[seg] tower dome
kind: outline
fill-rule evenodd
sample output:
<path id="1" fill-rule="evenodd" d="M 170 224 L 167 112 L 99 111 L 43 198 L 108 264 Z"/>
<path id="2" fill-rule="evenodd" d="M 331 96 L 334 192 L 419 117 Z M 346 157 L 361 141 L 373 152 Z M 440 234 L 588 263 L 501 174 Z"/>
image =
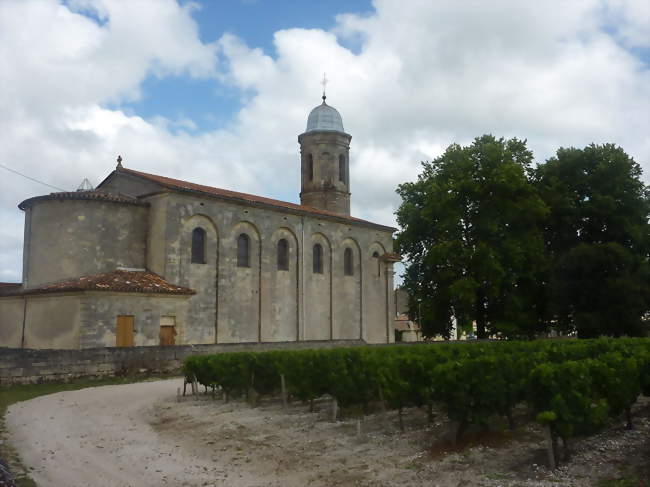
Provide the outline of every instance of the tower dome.
<path id="1" fill-rule="evenodd" d="M 314 108 L 309 114 L 307 123 L 306 132 L 319 131 L 336 131 L 345 133 L 341 116 L 335 108 L 326 104 L 324 95 L 322 104 Z"/>
<path id="2" fill-rule="evenodd" d="M 323 102 L 309 113 L 306 131 L 298 136 L 301 155 L 301 191 L 300 196 L 301 204 L 312 207 L 343 215 L 350 215 L 349 145 L 352 137 L 344 131 L 341 115 L 336 109 L 328 105 L 325 101 L 325 93 L 323 93 Z"/>

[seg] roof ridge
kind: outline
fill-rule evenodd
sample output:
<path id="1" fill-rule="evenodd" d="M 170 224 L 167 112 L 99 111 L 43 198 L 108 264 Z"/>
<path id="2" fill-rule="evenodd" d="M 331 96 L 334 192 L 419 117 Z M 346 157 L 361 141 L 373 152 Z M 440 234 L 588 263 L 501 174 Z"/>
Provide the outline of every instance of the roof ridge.
<path id="1" fill-rule="evenodd" d="M 380 227 L 394 231 L 394 228 L 347 215 L 338 214 L 333 212 L 295 203 L 288 202 L 267 197 L 220 188 L 144 172 L 124 167 L 119 167 L 114 172 L 122 172 L 142 177 L 162 185 L 170 189 L 178 189 L 188 191 L 194 191 L 229 198 L 240 199 L 252 203 L 259 203 L 286 209 L 290 209 L 322 216 L 344 220 L 353 223 L 357 223 Z"/>
<path id="2" fill-rule="evenodd" d="M 111 193 L 100 190 L 95 190 L 91 191 L 75 191 L 53 192 L 46 195 L 37 196 L 29 198 L 21 202 L 18 206 L 19 209 L 24 210 L 33 204 L 39 201 L 54 200 L 60 199 L 63 200 L 67 199 L 74 200 L 93 200 L 129 204 L 139 206 L 149 206 L 149 203 L 140 200 L 132 196 Z"/>

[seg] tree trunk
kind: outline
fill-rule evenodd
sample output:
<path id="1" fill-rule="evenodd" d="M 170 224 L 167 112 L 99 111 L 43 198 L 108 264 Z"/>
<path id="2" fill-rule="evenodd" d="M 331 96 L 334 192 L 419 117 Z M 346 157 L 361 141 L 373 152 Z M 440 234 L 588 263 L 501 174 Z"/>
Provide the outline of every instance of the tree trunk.
<path id="1" fill-rule="evenodd" d="M 400 431 L 403 432 L 405 431 L 404 427 L 403 418 L 403 409 L 400 407 L 398 410 L 398 414 Z"/>
<path id="2" fill-rule="evenodd" d="M 484 310 L 480 310 L 476 317 L 477 327 L 477 339 L 486 339 L 487 337 L 486 327 L 487 321 L 486 317 L 484 313 Z"/>
<path id="3" fill-rule="evenodd" d="M 508 422 L 509 429 L 512 431 L 515 429 L 515 424 L 513 416 L 512 411 L 508 411 L 506 415 Z"/>
<path id="4" fill-rule="evenodd" d="M 464 419 L 460 421 L 455 420 L 450 422 L 449 426 L 449 430 L 448 437 L 451 444 L 455 446 L 458 442 L 465 431 L 467 427 L 467 421 Z"/>
<path id="5" fill-rule="evenodd" d="M 487 311 L 485 307 L 486 303 L 486 299 L 483 292 L 480 289 L 477 293 L 477 297 L 475 309 L 476 314 L 477 334 L 477 339 L 487 339 L 487 334 L 486 330 L 487 328 Z"/>

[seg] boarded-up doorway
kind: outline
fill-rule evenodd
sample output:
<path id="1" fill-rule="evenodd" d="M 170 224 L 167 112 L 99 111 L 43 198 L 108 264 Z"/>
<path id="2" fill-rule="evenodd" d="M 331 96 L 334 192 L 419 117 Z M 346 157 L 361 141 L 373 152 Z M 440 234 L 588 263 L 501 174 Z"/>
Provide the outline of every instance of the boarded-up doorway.
<path id="1" fill-rule="evenodd" d="M 175 345 L 175 338 L 177 333 L 175 326 L 175 316 L 161 316 L 160 321 L 160 345 L 163 346 Z"/>
<path id="2" fill-rule="evenodd" d="M 117 319 L 116 344 L 117 347 L 130 347 L 134 346 L 134 316 L 118 316 Z"/>

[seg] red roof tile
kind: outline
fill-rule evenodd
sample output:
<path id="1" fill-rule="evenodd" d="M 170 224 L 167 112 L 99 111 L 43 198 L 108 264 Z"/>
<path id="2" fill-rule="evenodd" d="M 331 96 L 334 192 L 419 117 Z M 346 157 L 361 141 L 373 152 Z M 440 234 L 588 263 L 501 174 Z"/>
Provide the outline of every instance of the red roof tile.
<path id="1" fill-rule="evenodd" d="M 140 206 L 149 206 L 149 203 L 139 200 L 139 199 L 123 195 L 116 195 L 107 193 L 100 191 L 78 191 L 74 192 L 63 192 L 51 193 L 48 195 L 36 196 L 23 201 L 18 206 L 19 209 L 24 210 L 37 202 L 48 200 L 95 200 L 135 205 Z"/>
<path id="2" fill-rule="evenodd" d="M 181 295 L 190 295 L 195 294 L 195 290 L 170 284 L 157 274 L 147 271 L 137 271 L 117 270 L 112 272 L 75 278 L 24 290 L 9 290 L 1 295 L 58 293 L 63 292 L 100 291 L 146 293 Z"/>
<path id="3" fill-rule="evenodd" d="M 118 167 L 115 171 L 139 176 L 159 184 L 168 189 L 201 193 L 228 199 L 237 200 L 251 204 L 259 204 L 311 214 L 322 216 L 334 219 L 339 219 L 354 223 L 366 225 L 383 229 L 383 230 L 394 231 L 394 228 L 378 224 L 353 217 L 311 207 L 273 199 L 255 195 L 218 188 L 198 184 L 162 176 L 155 175 L 122 167 Z"/>

